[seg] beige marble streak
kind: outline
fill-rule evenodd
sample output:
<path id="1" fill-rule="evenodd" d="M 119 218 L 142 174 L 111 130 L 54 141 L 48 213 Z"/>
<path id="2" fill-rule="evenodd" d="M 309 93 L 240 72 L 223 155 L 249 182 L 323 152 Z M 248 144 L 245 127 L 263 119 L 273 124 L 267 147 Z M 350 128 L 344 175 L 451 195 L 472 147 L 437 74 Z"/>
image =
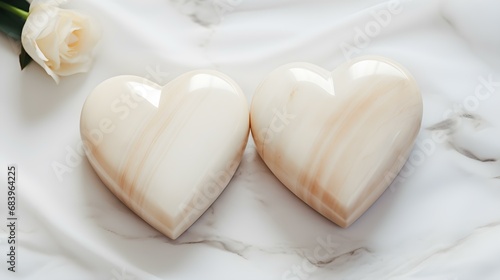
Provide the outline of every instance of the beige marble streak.
<path id="1" fill-rule="evenodd" d="M 384 191 L 391 182 L 391 174 L 396 174 L 402 167 L 410 152 L 419 130 L 422 116 L 422 101 L 417 84 L 408 71 L 391 60 L 380 57 L 362 57 L 346 63 L 331 72 L 309 63 L 294 63 L 282 66 L 271 73 L 256 90 L 251 106 L 251 130 L 259 153 L 270 169 L 286 187 L 315 210 L 342 227 L 347 227 L 362 215 Z"/>
<path id="2" fill-rule="evenodd" d="M 133 76 L 118 76 L 105 81 L 95 88 L 85 103 L 81 117 L 81 130 L 82 138 L 87 147 L 87 156 L 91 164 L 107 187 L 125 204 L 147 222 L 169 237 L 175 239 L 187 229 L 215 200 L 228 184 L 240 162 L 249 135 L 249 114 L 246 99 L 237 84 L 228 77 L 218 72 L 209 70 L 188 72 L 177 78 L 162 88 L 144 79 Z"/>

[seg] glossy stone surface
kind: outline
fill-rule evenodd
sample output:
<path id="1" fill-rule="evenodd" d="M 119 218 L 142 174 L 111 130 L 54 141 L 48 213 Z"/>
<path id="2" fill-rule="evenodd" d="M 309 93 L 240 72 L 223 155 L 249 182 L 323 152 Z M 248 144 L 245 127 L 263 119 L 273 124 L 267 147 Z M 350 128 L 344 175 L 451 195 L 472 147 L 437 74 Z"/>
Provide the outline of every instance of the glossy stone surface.
<path id="1" fill-rule="evenodd" d="M 294 63 L 285 65 L 275 70 L 260 84 L 254 96 L 251 109 L 251 127 L 258 153 L 278 179 L 297 196 L 321 214 L 342 227 L 348 227 L 369 208 L 394 179 L 408 157 L 420 127 L 422 116 L 422 99 L 416 82 L 404 68 L 386 58 L 369 56 L 344 63 L 332 72 L 308 63 Z"/>
<path id="2" fill-rule="evenodd" d="M 278 280 L 371 279 L 412 280 L 496 280 L 500 279 L 500 119 L 500 39 L 498 35 L 500 1 L 445 1 L 441 0 L 399 1 L 399 14 L 392 14 L 390 23 L 367 42 L 360 38 L 367 27 L 372 28 L 376 15 L 382 15 L 398 1 L 367 0 L 351 1 L 289 1 L 267 0 L 241 1 L 239 6 L 224 10 L 221 22 L 207 27 L 199 25 L 207 13 L 217 16 L 213 3 L 227 9 L 237 0 L 208 1 L 192 0 L 156 0 L 147 1 L 127 0 L 113 1 L 69 1 L 63 6 L 93 15 L 102 25 L 103 32 L 92 71 L 64 78 L 58 87 L 36 64 L 18 72 L 18 47 L 4 36 L 0 54 L 2 81 L 0 109 L 0 159 L 4 167 L 15 162 L 19 167 L 19 191 L 18 272 L 13 274 L 6 269 L 6 262 L 0 272 L 0 279 L 101 280 L 199 279 Z M 112 76 L 130 74 L 146 77 L 161 85 L 191 69 L 216 69 L 236 80 L 250 102 L 259 83 L 273 70 L 289 62 L 306 61 L 332 71 L 348 59 L 341 48 L 347 45 L 352 46 L 351 58 L 366 54 L 379 54 L 393 59 L 409 69 L 421 89 L 424 107 L 422 126 L 408 161 L 382 196 L 350 227 L 342 228 L 325 218 L 299 199 L 278 180 L 260 158 L 251 137 L 241 163 L 229 185 L 212 206 L 179 238 L 171 240 L 144 222 L 108 191 L 86 159 L 80 145 L 79 120 L 84 101 L 95 86 Z M 8 227 L 2 226 L 0 232 L 0 253 L 8 254 Z M 0 199 L 0 213 L 7 217 L 5 184 Z"/>
<path id="3" fill-rule="evenodd" d="M 225 75 L 214 71 L 195 71 L 184 74 L 162 88 L 147 80 L 134 76 L 119 76 L 106 80 L 96 87 L 86 101 L 82 111 L 80 128 L 88 159 L 100 178 L 113 193 L 132 210 L 151 225 L 169 237 L 175 239 L 187 229 L 214 201 L 228 184 L 240 162 L 249 135 L 249 119 L 247 102 L 238 85 Z"/>

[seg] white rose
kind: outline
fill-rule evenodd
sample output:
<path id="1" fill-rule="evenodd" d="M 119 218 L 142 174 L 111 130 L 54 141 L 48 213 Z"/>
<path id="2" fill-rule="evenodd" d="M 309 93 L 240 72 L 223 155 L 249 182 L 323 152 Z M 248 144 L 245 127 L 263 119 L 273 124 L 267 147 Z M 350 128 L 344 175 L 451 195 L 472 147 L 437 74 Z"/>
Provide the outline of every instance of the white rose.
<path id="1" fill-rule="evenodd" d="M 88 17 L 72 10 L 62 9 L 58 7 L 59 3 L 65 2 L 60 0 L 49 1 L 35 0 L 30 5 L 29 15 L 23 28 L 21 36 L 22 44 L 28 55 L 35 61 L 58 83 L 59 81 L 59 76 L 65 76 L 88 71 L 90 67 L 92 59 L 92 51 L 100 36 L 97 28 L 94 22 Z"/>

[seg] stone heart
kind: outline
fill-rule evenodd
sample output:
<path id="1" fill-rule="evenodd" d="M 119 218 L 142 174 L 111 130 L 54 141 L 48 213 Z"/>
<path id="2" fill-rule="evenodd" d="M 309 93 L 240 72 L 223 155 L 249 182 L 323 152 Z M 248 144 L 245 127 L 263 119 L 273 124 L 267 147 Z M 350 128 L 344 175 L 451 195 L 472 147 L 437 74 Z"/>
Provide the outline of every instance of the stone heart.
<path id="1" fill-rule="evenodd" d="M 167 236 L 174 239 L 184 232 L 215 200 L 228 184 L 241 160 L 247 142 L 249 131 L 249 114 L 246 99 L 237 84 L 228 77 L 216 71 L 193 71 L 178 77 L 163 88 L 145 79 L 133 76 L 120 76 L 109 79 L 97 86 L 87 99 L 82 111 L 80 124 L 81 134 L 89 161 L 105 185 L 125 204 L 148 223 Z"/>
<path id="2" fill-rule="evenodd" d="M 276 177 L 297 196 L 314 209 L 340 226 L 347 227 L 366 211 L 385 190 L 402 167 L 409 154 L 419 130 L 422 116 L 422 101 L 416 82 L 406 70 L 394 62 L 382 57 L 363 57 L 343 64 L 332 73 L 309 63 L 292 63 L 276 69 L 260 84 L 253 98 L 251 109 L 251 130 L 259 154 Z"/>

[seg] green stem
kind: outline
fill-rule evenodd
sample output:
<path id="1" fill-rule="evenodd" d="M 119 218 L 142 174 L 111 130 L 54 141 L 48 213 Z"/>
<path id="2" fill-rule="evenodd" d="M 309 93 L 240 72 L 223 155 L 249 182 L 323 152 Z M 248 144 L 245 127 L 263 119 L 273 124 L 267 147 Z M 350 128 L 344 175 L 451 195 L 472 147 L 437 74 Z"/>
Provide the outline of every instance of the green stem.
<path id="1" fill-rule="evenodd" d="M 27 19 L 29 14 L 25 11 L 16 7 L 0 1 L 0 9 L 3 9 L 25 20 Z"/>

